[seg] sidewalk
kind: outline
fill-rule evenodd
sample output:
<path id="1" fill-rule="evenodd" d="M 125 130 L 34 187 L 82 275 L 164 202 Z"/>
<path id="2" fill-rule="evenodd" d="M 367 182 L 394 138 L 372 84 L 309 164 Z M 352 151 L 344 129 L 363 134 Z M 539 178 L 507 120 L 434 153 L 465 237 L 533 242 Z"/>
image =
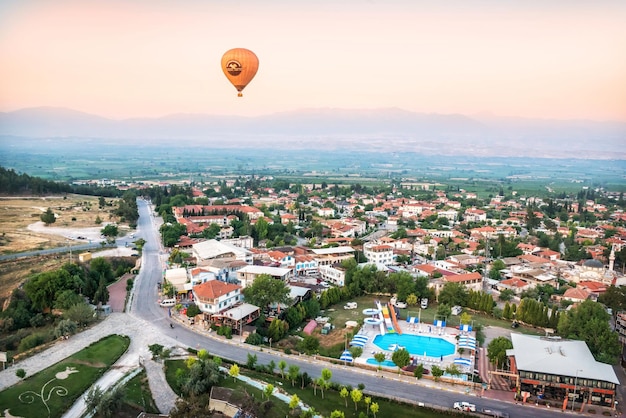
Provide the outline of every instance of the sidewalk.
<path id="1" fill-rule="evenodd" d="M 18 383 L 20 379 L 14 373 L 19 367 L 27 371 L 27 376 L 31 376 L 68 357 L 106 336 L 113 334 L 130 335 L 131 342 L 127 351 L 94 385 L 104 389 L 110 388 L 126 374 L 140 366 L 140 358 L 143 362 L 148 376 L 150 388 L 158 408 L 163 413 L 167 414 L 174 406 L 177 396 L 165 381 L 165 375 L 161 365 L 152 361 L 148 346 L 157 342 L 167 346 L 178 346 L 178 341 L 170 337 L 161 335 L 153 325 L 143 320 L 125 313 L 113 313 L 95 326 L 66 340 L 60 340 L 43 352 L 34 355 L 0 372 L 0 391 Z M 80 417 L 86 411 L 82 395 L 69 410 L 65 413 L 64 417 Z"/>

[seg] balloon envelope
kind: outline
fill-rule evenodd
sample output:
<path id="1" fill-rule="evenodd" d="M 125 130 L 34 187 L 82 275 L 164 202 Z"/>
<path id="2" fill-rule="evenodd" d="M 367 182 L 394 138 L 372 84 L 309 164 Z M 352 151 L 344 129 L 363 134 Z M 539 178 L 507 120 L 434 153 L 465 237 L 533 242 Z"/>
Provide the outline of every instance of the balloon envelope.
<path id="1" fill-rule="evenodd" d="M 256 55 L 250 50 L 242 48 L 235 48 L 226 52 L 221 59 L 221 66 L 224 73 L 230 82 L 234 85 L 238 92 L 238 97 L 242 96 L 242 91 L 254 77 L 258 69 L 259 61 Z"/>

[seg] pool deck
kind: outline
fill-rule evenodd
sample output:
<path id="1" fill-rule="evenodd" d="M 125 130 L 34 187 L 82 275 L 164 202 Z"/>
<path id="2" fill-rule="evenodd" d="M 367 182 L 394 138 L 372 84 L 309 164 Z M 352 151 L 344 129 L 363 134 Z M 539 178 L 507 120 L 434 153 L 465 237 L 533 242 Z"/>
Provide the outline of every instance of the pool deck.
<path id="1" fill-rule="evenodd" d="M 446 327 L 444 328 L 438 328 L 431 324 L 426 323 L 416 324 L 410 324 L 403 320 L 398 320 L 398 325 L 403 335 L 409 335 L 428 336 L 434 338 L 440 338 L 453 344 L 455 347 L 454 353 L 443 357 L 434 357 L 417 355 L 417 364 L 422 363 L 426 369 L 430 369 L 432 365 L 436 365 L 443 369 L 454 363 L 455 358 L 459 357 L 472 358 L 472 366 L 465 366 L 459 365 L 460 369 L 465 372 L 471 372 L 474 368 L 473 356 L 468 355 L 472 351 L 467 348 L 462 356 L 458 354 L 458 342 L 455 337 L 462 332 L 455 328 Z M 393 352 L 389 350 L 382 349 L 374 344 L 375 337 L 380 334 L 378 326 L 364 324 L 359 332 L 359 334 L 368 336 L 368 340 L 363 349 L 363 354 L 354 360 L 356 364 L 366 364 L 368 358 L 373 358 L 374 354 L 380 352 L 385 353 L 386 359 L 391 360 Z M 475 338 L 475 332 L 464 333 Z M 429 326 L 431 331 L 429 334 Z"/>

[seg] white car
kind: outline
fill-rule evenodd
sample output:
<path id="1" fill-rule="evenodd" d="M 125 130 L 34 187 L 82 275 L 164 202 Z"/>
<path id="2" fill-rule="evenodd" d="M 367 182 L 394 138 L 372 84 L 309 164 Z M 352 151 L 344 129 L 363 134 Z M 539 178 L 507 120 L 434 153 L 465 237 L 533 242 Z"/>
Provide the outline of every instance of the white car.
<path id="1" fill-rule="evenodd" d="M 453 406 L 453 408 L 460 411 L 469 412 L 474 412 L 476 411 L 476 407 L 475 405 L 468 402 L 455 402 Z"/>
<path id="2" fill-rule="evenodd" d="M 403 309 L 407 308 L 407 303 L 405 302 L 396 302 L 395 305 L 397 308 Z"/>

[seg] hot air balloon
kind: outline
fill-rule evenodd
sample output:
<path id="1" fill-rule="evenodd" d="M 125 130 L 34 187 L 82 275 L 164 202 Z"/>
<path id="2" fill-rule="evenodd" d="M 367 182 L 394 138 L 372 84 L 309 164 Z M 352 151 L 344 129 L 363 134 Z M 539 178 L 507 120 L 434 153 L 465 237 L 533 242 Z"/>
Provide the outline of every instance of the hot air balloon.
<path id="1" fill-rule="evenodd" d="M 238 92 L 238 96 L 242 98 L 242 91 L 254 77 L 258 69 L 259 61 L 256 55 L 250 50 L 242 48 L 235 48 L 226 52 L 221 59 L 221 66 L 224 73 L 230 82 L 234 85 Z"/>

